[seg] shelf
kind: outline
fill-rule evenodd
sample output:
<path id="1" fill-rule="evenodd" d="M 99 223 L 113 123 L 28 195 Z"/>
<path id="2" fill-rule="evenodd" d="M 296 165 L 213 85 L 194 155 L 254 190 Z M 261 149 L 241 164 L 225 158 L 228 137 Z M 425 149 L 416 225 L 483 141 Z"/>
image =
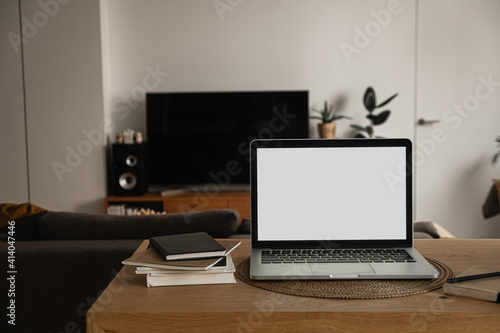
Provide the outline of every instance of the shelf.
<path id="1" fill-rule="evenodd" d="M 176 213 L 191 211 L 198 211 L 214 209 L 233 209 L 239 212 L 241 219 L 250 219 L 250 191 L 240 191 L 238 192 L 202 193 L 196 193 L 190 192 L 174 194 L 166 196 L 161 196 L 159 192 L 147 193 L 143 196 L 131 197 L 111 196 L 105 197 L 105 207 L 106 213 L 112 213 L 117 214 L 125 212 L 127 208 L 138 208 L 151 209 L 157 212 Z"/>

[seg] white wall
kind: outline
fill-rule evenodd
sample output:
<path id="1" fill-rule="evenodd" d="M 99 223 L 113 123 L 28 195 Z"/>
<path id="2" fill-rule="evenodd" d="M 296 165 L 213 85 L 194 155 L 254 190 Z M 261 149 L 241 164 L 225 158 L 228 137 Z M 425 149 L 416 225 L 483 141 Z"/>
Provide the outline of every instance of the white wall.
<path id="1" fill-rule="evenodd" d="M 23 94 L 22 53 L 20 44 L 11 44 L 9 38 L 15 40 L 20 34 L 19 12 L 18 3 L 14 1 L 0 1 L 0 36 L 7 37 L 0 40 L 0 98 L 2 102 L 0 128 L 0 154 L 2 158 L 0 164 L 0 202 L 25 202 L 29 201 L 27 161 L 25 133 L 25 119 Z"/>
<path id="2" fill-rule="evenodd" d="M 469 1 L 443 0 L 439 1 L 421 0 L 419 4 L 419 30 L 418 93 L 417 118 L 437 119 L 441 122 L 431 126 L 419 126 L 417 130 L 417 144 L 427 142 L 421 149 L 425 154 L 418 165 L 416 175 L 417 183 L 416 218 L 422 220 L 432 220 L 440 223 L 458 237 L 470 237 L 479 238 L 500 237 L 500 216 L 485 220 L 482 215 L 481 207 L 492 184 L 491 179 L 499 176 L 500 165 L 494 166 L 490 163 L 491 157 L 497 150 L 494 140 L 500 133 L 500 1 L 494 0 Z M 443 140 L 433 141 L 433 134 L 441 130 Z"/>
<path id="3" fill-rule="evenodd" d="M 40 5 L 48 3 L 34 0 L 22 0 L 21 5 L 21 14 L 23 18 L 24 48 L 24 81 L 26 100 L 26 126 L 29 173 L 29 196 L 31 202 L 51 210 L 60 210 L 104 212 L 103 198 L 106 194 L 104 135 L 99 126 L 103 118 L 99 1 L 72 1 L 62 5 L 55 1 L 49 7 Z M 23 143 L 24 129 L 24 116 L 19 104 L 19 88 L 16 95 L 7 97 L 7 99 L 18 103 L 15 119 L 18 125 L 9 132 L 20 135 L 18 150 L 26 154 L 26 148 Z M 1 179 L 16 179 L 25 184 L 27 179 L 24 165 L 22 159 L 18 164 L 19 172 L 10 172 Z M 15 202 L 26 200 L 10 194 L 10 189 L 2 189 L 2 196 L 5 201 Z M 9 140 L 2 132 L 2 147 L 6 147 Z M 11 17 L 19 19 L 19 12 L 13 12 Z M 6 106 L 2 105 L 2 113 L 9 111 Z M 1 52 L 14 52 L 12 48 L 7 48 Z M 16 76 L 15 84 L 23 76 Z M 2 12 L 2 19 L 8 16 Z"/>
<path id="4" fill-rule="evenodd" d="M 145 131 L 144 91 L 277 90 L 304 89 L 310 90 L 310 102 L 312 107 L 321 107 L 325 99 L 331 102 L 343 96 L 348 100 L 344 112 L 354 117 L 357 123 L 366 124 L 362 99 L 365 88 L 373 85 L 381 100 L 398 91 L 401 95 L 390 104 L 393 114 L 386 124 L 378 129 L 380 135 L 413 137 L 413 125 L 405 120 L 413 109 L 414 75 L 415 3 L 400 3 L 385 0 L 357 2 L 347 1 L 261 0 L 236 2 L 218 1 L 147 0 L 138 2 L 133 0 L 103 0 L 106 4 L 107 48 L 108 57 L 104 68 L 110 75 L 110 104 L 106 106 L 106 112 L 110 114 L 118 132 L 129 127 Z M 149 74 L 149 70 L 157 68 L 162 72 L 160 79 L 149 89 L 144 88 L 143 81 Z M 341 45 L 351 44 L 354 48 L 357 44 L 362 46 L 348 59 L 342 51 Z M 346 136 L 349 131 L 349 122 L 340 120 L 338 134 Z M 369 40 L 358 36 L 357 29 L 364 30 L 366 26 L 371 27 Z M 317 136 L 315 123 L 311 122 L 311 136 Z M 217 7 L 213 4 L 225 4 L 226 7 Z M 375 15 L 384 22 L 378 24 Z"/>

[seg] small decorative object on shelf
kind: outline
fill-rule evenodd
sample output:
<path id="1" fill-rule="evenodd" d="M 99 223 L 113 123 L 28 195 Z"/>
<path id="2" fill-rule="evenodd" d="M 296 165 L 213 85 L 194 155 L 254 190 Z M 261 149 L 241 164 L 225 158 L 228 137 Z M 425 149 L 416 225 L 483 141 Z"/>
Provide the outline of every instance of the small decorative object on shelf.
<path id="1" fill-rule="evenodd" d="M 123 135 L 121 133 L 117 133 L 116 136 L 116 143 L 121 144 L 123 144 L 124 140 Z"/>
<path id="2" fill-rule="evenodd" d="M 350 117 L 343 115 L 338 115 L 333 109 L 333 104 L 329 108 L 326 100 L 324 103 L 324 109 L 318 110 L 313 108 L 312 110 L 320 115 L 318 116 L 310 116 L 311 119 L 318 119 L 322 121 L 322 122 L 318 124 L 318 130 L 321 138 L 329 138 L 331 139 L 335 137 L 335 133 L 336 125 L 335 121 L 344 118 L 348 119 L 352 119 Z"/>
<path id="3" fill-rule="evenodd" d="M 134 144 L 134 135 L 135 131 L 129 128 L 123 132 L 124 142 L 126 144 Z"/>
<path id="4" fill-rule="evenodd" d="M 127 215 L 164 215 L 167 213 L 165 212 L 158 212 L 149 208 L 145 209 L 146 208 L 142 208 L 138 209 L 137 208 L 133 209 L 127 209 Z"/>
<path id="5" fill-rule="evenodd" d="M 143 141 L 143 136 L 141 132 L 137 132 L 135 136 L 135 141 L 136 143 L 141 144 Z"/>
<path id="6" fill-rule="evenodd" d="M 365 92 L 363 99 L 363 103 L 368 112 L 367 118 L 369 119 L 370 123 L 369 125 L 365 127 L 363 126 L 352 124 L 351 127 L 361 132 L 365 132 L 369 138 L 374 138 L 374 131 L 373 126 L 380 125 L 386 121 L 390 114 L 390 110 L 383 111 L 377 115 L 372 112 L 377 108 L 380 108 L 386 105 L 395 98 L 399 94 L 397 93 L 390 97 L 386 100 L 378 105 L 376 103 L 376 96 L 374 91 L 372 87 L 368 87 Z M 365 134 L 359 133 L 354 137 L 359 138 L 365 138 Z"/>
<path id="7" fill-rule="evenodd" d="M 135 144 L 133 143 L 141 144 L 144 142 L 144 138 L 142 133 L 140 132 L 135 133 L 135 131 L 129 128 L 122 133 L 117 133 L 116 136 L 116 143 L 119 144 Z"/>

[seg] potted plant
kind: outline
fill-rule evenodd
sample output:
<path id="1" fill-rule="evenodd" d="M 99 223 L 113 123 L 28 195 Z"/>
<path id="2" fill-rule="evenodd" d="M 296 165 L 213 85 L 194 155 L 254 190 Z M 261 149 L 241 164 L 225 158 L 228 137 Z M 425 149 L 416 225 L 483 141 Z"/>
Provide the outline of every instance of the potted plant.
<path id="1" fill-rule="evenodd" d="M 373 127 L 379 125 L 383 124 L 388 118 L 390 114 L 390 110 L 385 110 L 377 114 L 374 113 L 375 110 L 382 107 L 386 105 L 396 97 L 399 94 L 397 93 L 387 99 L 383 102 L 377 105 L 375 92 L 372 87 L 368 87 L 365 92 L 363 99 L 363 103 L 368 113 L 367 117 L 370 122 L 368 126 L 363 126 L 352 124 L 351 127 L 361 132 L 356 134 L 355 138 L 366 138 L 367 135 L 370 138 L 374 137 L 374 131 Z M 362 133 L 366 133 L 366 135 Z"/>
<path id="2" fill-rule="evenodd" d="M 324 101 L 324 109 L 318 110 L 314 108 L 311 110 L 319 114 L 311 116 L 309 117 L 313 119 L 318 119 L 322 121 L 318 125 L 318 130 L 321 138 L 335 138 L 335 132 L 336 126 L 335 121 L 341 119 L 351 119 L 350 117 L 343 115 L 339 115 L 333 110 L 333 106 L 328 107 L 327 101 Z"/>

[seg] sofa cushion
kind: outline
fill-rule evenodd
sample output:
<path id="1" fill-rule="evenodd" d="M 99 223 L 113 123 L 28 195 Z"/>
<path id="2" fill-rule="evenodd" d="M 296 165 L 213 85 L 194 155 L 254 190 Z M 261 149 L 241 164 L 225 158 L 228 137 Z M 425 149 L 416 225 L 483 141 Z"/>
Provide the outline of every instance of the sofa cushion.
<path id="1" fill-rule="evenodd" d="M 40 207 L 30 203 L 15 204 L 9 203 L 0 203 L 0 228 L 3 228 L 8 225 L 8 221 L 12 221 L 12 220 L 16 221 L 22 219 L 34 216 L 47 211 L 46 209 Z"/>
<path id="2" fill-rule="evenodd" d="M 38 228 L 37 221 L 38 223 L 38 218 L 48 211 L 31 203 L 15 204 L 10 204 L 6 203 L 4 204 L 0 204 L 0 241 L 7 241 L 9 231 L 14 230 L 15 232 L 15 241 L 34 241 L 39 239 Z M 15 229 L 9 229 L 8 221 L 15 221 Z"/>
<path id="3" fill-rule="evenodd" d="M 240 220 L 238 212 L 230 209 L 221 209 L 219 210 L 212 210 L 159 215 L 131 216 L 123 216 L 66 212 L 48 212 L 40 217 L 38 225 L 41 240 L 77 240 L 132 239 L 145 239 L 155 236 L 204 231 L 216 238 L 226 238 L 236 233 Z"/>

